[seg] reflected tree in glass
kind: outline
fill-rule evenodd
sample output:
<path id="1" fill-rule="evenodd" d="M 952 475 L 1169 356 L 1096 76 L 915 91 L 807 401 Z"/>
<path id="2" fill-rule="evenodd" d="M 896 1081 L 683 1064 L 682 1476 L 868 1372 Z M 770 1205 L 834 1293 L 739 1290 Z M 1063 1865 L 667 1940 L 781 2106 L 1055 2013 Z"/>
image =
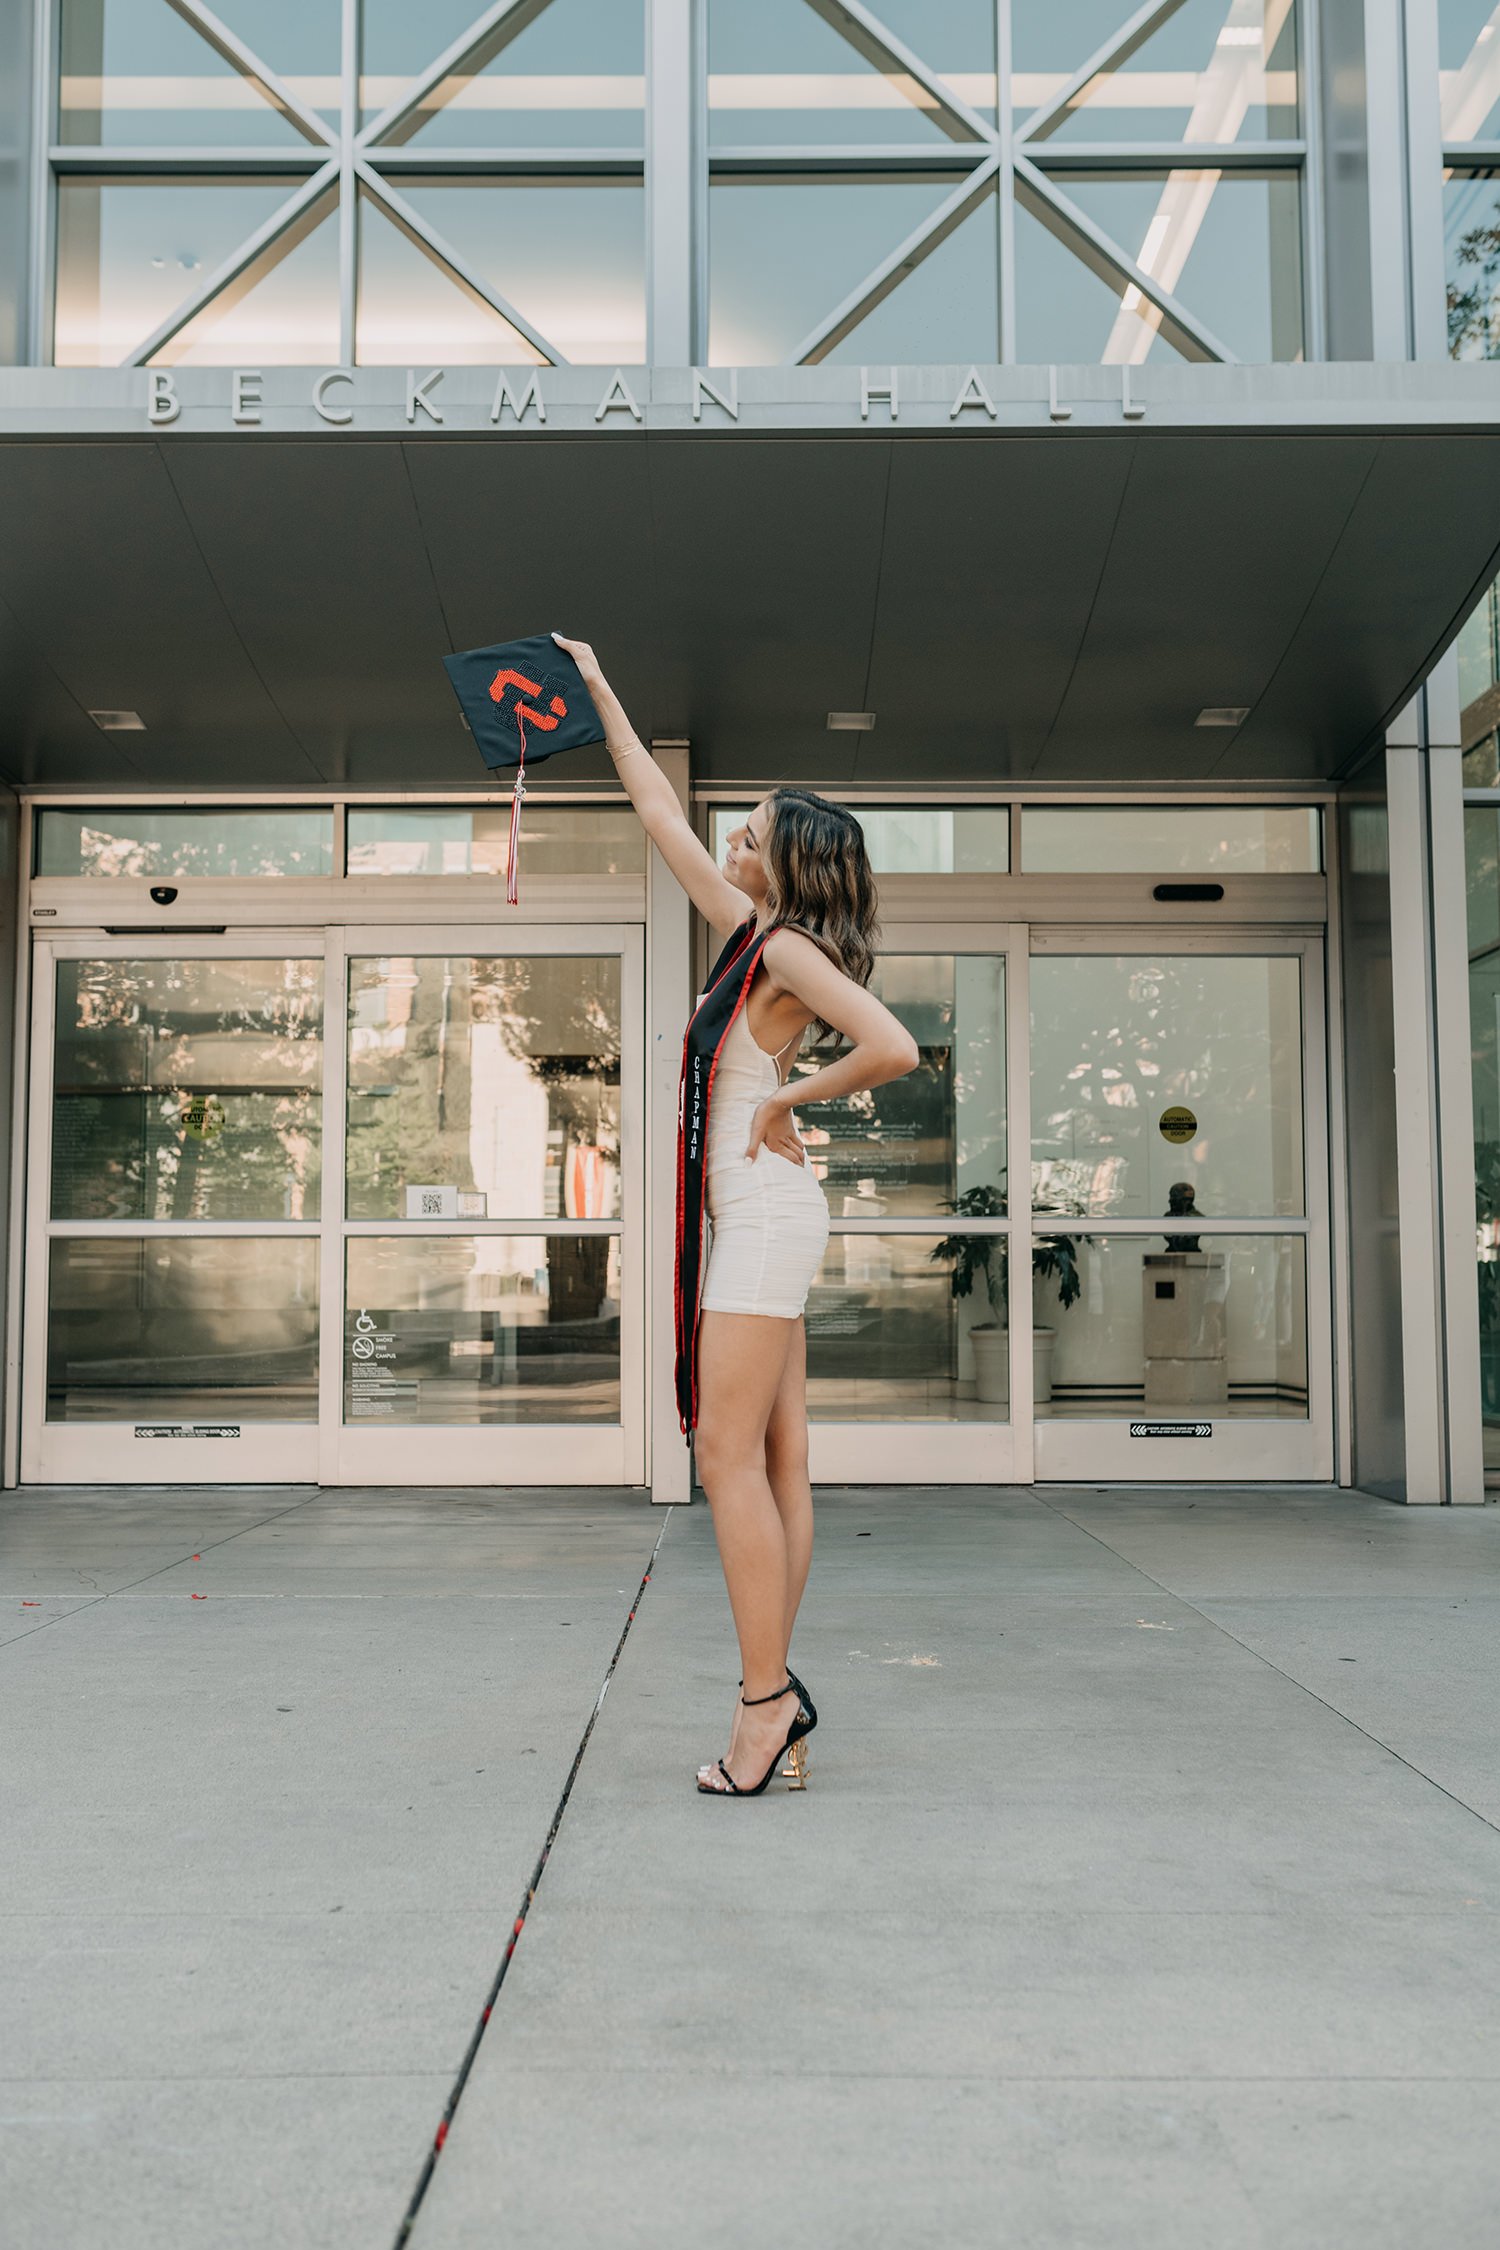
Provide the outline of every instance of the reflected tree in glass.
<path id="1" fill-rule="evenodd" d="M 265 960 L 159 961 L 95 960 L 58 963 L 52 1165 L 52 1216 L 57 1219 L 176 1220 L 315 1219 L 319 1209 L 322 962 Z"/>

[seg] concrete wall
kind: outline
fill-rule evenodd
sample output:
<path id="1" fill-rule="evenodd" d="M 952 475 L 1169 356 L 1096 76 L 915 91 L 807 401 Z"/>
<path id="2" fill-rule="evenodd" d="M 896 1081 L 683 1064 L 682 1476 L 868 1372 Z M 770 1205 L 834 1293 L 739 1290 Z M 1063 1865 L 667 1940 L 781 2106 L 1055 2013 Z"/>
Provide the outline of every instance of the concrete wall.
<path id="1" fill-rule="evenodd" d="M 1387 805 L 1378 767 L 1370 767 L 1368 783 L 1348 792 L 1337 809 L 1339 855 L 1342 870 L 1341 905 L 1349 1254 L 1348 1295 L 1353 1407 L 1353 1476 L 1366 1489 L 1401 1496 L 1405 1480 L 1400 1266 L 1394 1085 L 1391 928 Z"/>

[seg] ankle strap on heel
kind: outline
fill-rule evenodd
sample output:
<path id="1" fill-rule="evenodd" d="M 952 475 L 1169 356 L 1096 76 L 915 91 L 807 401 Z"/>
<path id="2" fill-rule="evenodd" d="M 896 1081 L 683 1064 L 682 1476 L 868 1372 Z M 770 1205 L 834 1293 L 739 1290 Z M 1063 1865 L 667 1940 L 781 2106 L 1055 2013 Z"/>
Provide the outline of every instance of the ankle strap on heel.
<path id="1" fill-rule="evenodd" d="M 789 1693 L 794 1692 L 793 1685 L 789 1679 L 782 1689 L 774 1692 L 770 1695 L 760 1698 L 748 1699 L 741 1696 L 741 1702 L 744 1707 L 752 1707 L 780 1699 Z"/>

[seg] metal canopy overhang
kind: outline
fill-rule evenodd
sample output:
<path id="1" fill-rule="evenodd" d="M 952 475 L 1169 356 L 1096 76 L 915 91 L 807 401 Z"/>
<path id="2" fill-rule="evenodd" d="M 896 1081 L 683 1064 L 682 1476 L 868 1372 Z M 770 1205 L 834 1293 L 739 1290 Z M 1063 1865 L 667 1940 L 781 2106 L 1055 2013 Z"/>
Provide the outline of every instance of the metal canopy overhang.
<path id="1" fill-rule="evenodd" d="M 688 737 L 703 781 L 873 786 L 1326 784 L 1350 773 L 1431 668 L 1495 568 L 1500 547 L 1500 367 L 1339 367 L 899 370 L 897 418 L 852 367 L 710 373 L 711 393 L 686 370 L 542 369 L 545 417 L 491 419 L 498 369 L 450 368 L 412 403 L 429 370 L 364 369 L 324 387 L 323 400 L 352 418 L 335 428 L 312 405 L 319 369 L 266 369 L 240 401 L 260 421 L 235 424 L 230 369 L 173 369 L 172 421 L 148 423 L 149 371 L 7 370 L 0 379 L 0 771 L 19 785 L 223 790 L 487 787 L 438 660 L 448 649 L 554 626 L 593 640 L 643 734 Z M 95 708 L 138 711 L 146 732 L 105 736 L 86 715 Z M 828 733 L 829 710 L 874 710 L 873 733 Z M 1239 729 L 1197 727 L 1206 706 L 1248 706 Z M 567 761 L 570 781 L 598 780 L 608 766 L 593 751 Z"/>

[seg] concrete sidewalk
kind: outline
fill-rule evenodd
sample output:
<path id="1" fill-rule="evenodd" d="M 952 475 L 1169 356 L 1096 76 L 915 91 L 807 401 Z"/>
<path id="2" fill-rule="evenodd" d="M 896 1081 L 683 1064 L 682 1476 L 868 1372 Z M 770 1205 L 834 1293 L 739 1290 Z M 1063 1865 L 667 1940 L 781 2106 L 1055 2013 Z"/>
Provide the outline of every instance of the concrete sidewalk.
<path id="1" fill-rule="evenodd" d="M 528 1918 L 410 2232 L 413 2250 L 885 2250 L 1011 2243 L 1041 2250 L 1408 2250 L 1416 2240 L 1491 2250 L 1500 2191 L 1500 1757 L 1500 1520 L 1495 1511 L 1407 1511 L 1355 1495 L 1092 1492 L 822 1494 L 815 1576 L 794 1656 L 821 1706 L 810 1789 L 742 1805 L 698 1798 L 692 1770 L 723 1747 L 737 1668 L 706 1509 L 655 1512 L 627 1495 L 19 1494 L 0 1503 L 0 1624 L 9 1810 L 0 1875 L 7 2250 L 387 2249 L 403 2223 L 590 1720 L 598 1711 Z M 656 1563 L 601 1706 L 598 1699 L 657 1538 Z"/>

